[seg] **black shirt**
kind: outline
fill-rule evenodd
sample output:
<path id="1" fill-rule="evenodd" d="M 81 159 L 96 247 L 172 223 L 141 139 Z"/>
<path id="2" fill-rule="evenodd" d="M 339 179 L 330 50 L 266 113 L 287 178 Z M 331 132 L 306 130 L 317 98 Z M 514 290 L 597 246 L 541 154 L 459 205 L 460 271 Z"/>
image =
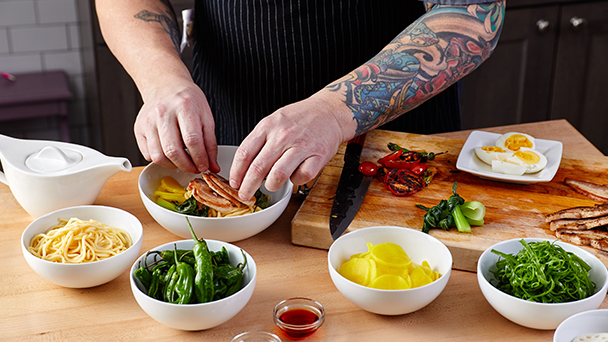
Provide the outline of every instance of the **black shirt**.
<path id="1" fill-rule="evenodd" d="M 263 117 L 286 105 L 306 98 L 364 63 L 374 56 L 411 23 L 425 13 L 423 2 L 414 0 L 250 0 L 195 0 L 194 52 L 193 57 L 193 78 L 206 95 L 215 118 L 218 145 L 238 145 Z M 460 129 L 457 89 L 452 86 L 430 100 L 382 127 L 384 129 L 426 134 Z"/>

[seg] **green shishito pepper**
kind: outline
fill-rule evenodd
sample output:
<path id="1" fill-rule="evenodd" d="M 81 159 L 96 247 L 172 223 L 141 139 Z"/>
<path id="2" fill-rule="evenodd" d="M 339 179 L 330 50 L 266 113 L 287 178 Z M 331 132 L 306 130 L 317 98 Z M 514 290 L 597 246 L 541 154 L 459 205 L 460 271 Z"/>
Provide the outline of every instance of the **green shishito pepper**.
<path id="1" fill-rule="evenodd" d="M 243 251 L 241 250 L 244 261 L 236 266 L 230 265 L 226 255 L 225 263 L 214 265 L 214 281 L 215 291 L 214 300 L 215 300 L 227 297 L 239 291 L 242 285 L 243 271 L 247 264 L 247 259 Z"/>
<path id="2" fill-rule="evenodd" d="M 171 302 L 173 291 L 174 288 L 177 281 L 176 265 L 172 265 L 167 272 L 164 277 L 164 287 L 162 290 L 162 295 L 163 301 L 167 302 Z"/>
<path id="3" fill-rule="evenodd" d="M 195 258 L 195 267 L 194 292 L 199 303 L 205 303 L 213 300 L 214 296 L 214 284 L 212 256 L 204 239 L 198 239 L 188 218 L 186 218 L 193 238 L 195 242 L 192 250 Z"/>
<path id="4" fill-rule="evenodd" d="M 152 281 L 153 280 L 152 275 L 145 267 L 142 266 L 137 269 L 136 269 L 134 273 L 135 277 L 139 279 L 146 289 L 150 288 Z"/>
<path id="5" fill-rule="evenodd" d="M 153 298 L 160 300 L 164 299 L 163 298 L 163 291 L 165 280 L 164 276 L 162 272 L 161 268 L 156 268 L 152 273 L 152 279 L 151 284 L 148 290 L 148 295 Z"/>
<path id="6" fill-rule="evenodd" d="M 193 267 L 195 263 L 195 258 L 194 258 L 192 250 L 177 249 L 175 250 L 152 251 L 148 254 L 155 254 L 159 255 L 162 260 L 169 265 L 175 264 L 175 254 L 178 260 L 189 264 Z"/>
<path id="7" fill-rule="evenodd" d="M 175 267 L 165 291 L 165 301 L 178 304 L 190 304 L 193 298 L 193 287 L 195 275 L 194 269 L 186 262 L 180 261 L 177 256 L 178 252 L 176 245 L 173 255 L 175 264 L 171 266 L 170 270 Z"/>

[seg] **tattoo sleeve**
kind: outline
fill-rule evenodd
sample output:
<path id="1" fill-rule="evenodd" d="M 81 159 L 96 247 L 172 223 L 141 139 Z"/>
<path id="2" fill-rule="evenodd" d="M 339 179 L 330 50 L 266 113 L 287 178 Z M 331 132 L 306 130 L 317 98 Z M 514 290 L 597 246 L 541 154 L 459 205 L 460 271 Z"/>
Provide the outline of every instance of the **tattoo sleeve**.
<path id="1" fill-rule="evenodd" d="M 180 32 L 179 27 L 175 13 L 172 6 L 168 0 L 161 0 L 161 3 L 166 7 L 162 10 L 159 10 L 159 13 L 155 13 L 147 10 L 143 10 L 137 13 L 134 17 L 141 20 L 148 22 L 155 22 L 160 24 L 163 29 L 170 37 L 174 45 L 175 49 L 179 52 L 180 46 Z"/>
<path id="2" fill-rule="evenodd" d="M 460 6 L 447 6 L 435 5 L 425 14 L 409 26 L 376 56 L 346 76 L 328 86 L 327 90 L 341 93 L 344 97 L 344 102 L 353 114 L 353 118 L 357 123 L 356 135 L 373 129 L 416 107 L 473 71 L 493 52 L 501 32 L 504 15 L 505 5 L 504 0 L 498 2 Z"/>

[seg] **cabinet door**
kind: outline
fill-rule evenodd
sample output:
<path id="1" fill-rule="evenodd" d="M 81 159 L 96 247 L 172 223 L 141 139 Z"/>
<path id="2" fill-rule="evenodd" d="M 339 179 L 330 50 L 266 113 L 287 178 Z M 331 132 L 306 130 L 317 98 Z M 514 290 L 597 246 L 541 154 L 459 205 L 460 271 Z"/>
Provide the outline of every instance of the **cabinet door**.
<path id="1" fill-rule="evenodd" d="M 462 80 L 461 105 L 462 127 L 468 129 L 546 120 L 549 116 L 552 65 L 557 32 L 558 6 L 549 6 L 536 8 L 508 9 L 508 2 L 505 21 L 498 45 L 492 56 L 474 72 Z"/>
<path id="2" fill-rule="evenodd" d="M 563 6 L 560 37 L 558 42 L 555 75 L 554 92 L 552 104 L 551 118 L 556 119 L 565 118 L 599 149 L 605 154 L 608 154 L 608 136 L 607 132 L 608 124 L 608 2 L 604 1 L 575 5 Z"/>

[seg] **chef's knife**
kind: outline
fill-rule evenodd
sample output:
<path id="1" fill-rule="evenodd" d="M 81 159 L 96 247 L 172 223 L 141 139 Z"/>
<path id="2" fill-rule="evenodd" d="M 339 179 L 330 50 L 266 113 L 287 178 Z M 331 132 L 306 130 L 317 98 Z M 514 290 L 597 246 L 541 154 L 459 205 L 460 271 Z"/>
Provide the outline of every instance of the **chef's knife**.
<path id="1" fill-rule="evenodd" d="M 330 217 L 330 231 L 333 239 L 336 240 L 348 227 L 358 211 L 372 179 L 372 176 L 364 176 L 358 169 L 360 157 L 366 135 L 363 134 L 349 141 L 347 145 L 344 157 L 344 166 L 340 178 L 334 199 Z"/>

